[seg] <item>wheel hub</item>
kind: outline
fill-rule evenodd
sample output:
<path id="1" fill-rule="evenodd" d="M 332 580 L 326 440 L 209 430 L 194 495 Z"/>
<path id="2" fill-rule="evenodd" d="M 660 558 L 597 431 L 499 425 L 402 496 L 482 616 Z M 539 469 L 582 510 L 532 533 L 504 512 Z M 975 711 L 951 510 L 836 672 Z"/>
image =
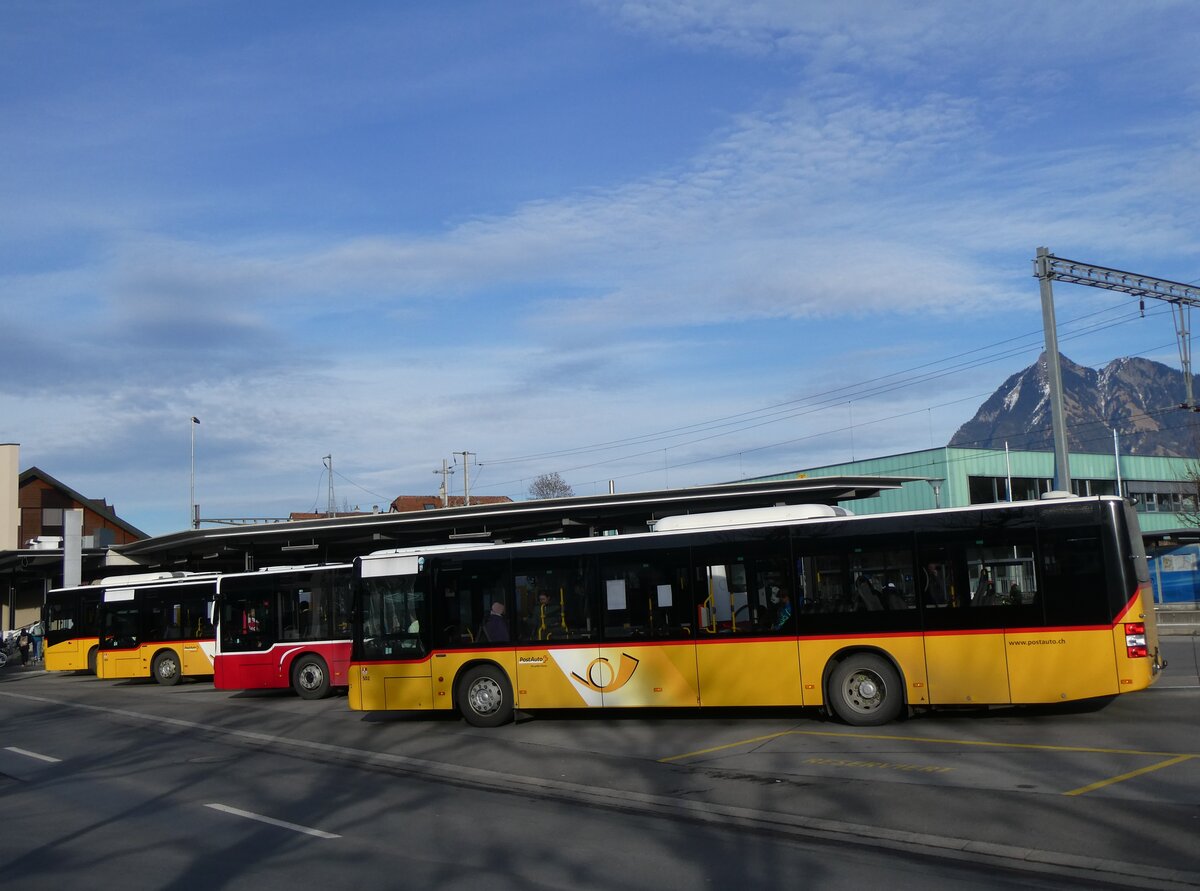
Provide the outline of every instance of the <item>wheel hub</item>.
<path id="1" fill-rule="evenodd" d="M 468 697 L 471 707 L 477 714 L 484 715 L 493 713 L 501 706 L 502 694 L 499 685 L 490 679 L 483 678 L 472 685 L 469 691 Z"/>

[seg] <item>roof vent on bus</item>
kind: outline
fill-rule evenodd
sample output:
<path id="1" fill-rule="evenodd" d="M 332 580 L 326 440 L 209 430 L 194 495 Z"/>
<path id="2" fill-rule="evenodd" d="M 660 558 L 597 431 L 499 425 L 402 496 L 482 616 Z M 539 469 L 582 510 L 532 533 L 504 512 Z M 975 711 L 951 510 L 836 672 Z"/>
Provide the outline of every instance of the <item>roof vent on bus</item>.
<path id="1" fill-rule="evenodd" d="M 195 573 L 183 571 L 166 571 L 105 577 L 98 582 L 104 585 L 117 585 L 134 584 L 188 577 Z"/>
<path id="2" fill-rule="evenodd" d="M 764 525 L 799 520 L 852 516 L 851 512 L 843 508 L 826 505 L 804 504 L 751 509 L 677 515 L 662 518 L 654 524 L 653 529 L 658 532 L 675 531 L 746 525 Z"/>
<path id="3" fill-rule="evenodd" d="M 1045 493 L 1040 496 L 1041 500 L 1061 500 L 1077 498 L 1080 497 L 1072 492 L 1061 490 L 1052 490 Z"/>

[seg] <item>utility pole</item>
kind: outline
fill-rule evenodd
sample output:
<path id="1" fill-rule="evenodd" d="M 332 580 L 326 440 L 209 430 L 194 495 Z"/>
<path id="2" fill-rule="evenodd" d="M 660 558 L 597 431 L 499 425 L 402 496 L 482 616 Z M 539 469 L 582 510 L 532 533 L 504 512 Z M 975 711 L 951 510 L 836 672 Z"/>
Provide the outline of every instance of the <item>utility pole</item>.
<path id="1" fill-rule="evenodd" d="M 442 479 L 439 488 L 439 494 L 443 508 L 448 507 L 449 490 L 448 487 L 448 478 L 454 471 L 449 467 L 449 463 L 447 459 L 442 459 L 442 469 L 433 471 L 434 475 L 441 475 Z"/>
<path id="2" fill-rule="evenodd" d="M 457 456 L 461 455 L 463 459 L 464 485 L 464 505 L 468 507 L 470 503 L 469 496 L 469 471 L 468 458 L 477 454 L 467 451 L 453 453 Z"/>
<path id="3" fill-rule="evenodd" d="M 1034 275 L 1040 281 L 1045 333 L 1056 462 L 1054 487 L 1069 491 L 1071 486 L 1062 403 L 1062 387 L 1053 308 L 1052 280 L 1116 291 L 1138 297 L 1142 308 L 1147 297 L 1171 303 L 1185 385 L 1184 401 L 1179 407 L 1193 412 L 1200 411 L 1194 399 L 1191 366 L 1190 308 L 1200 305 L 1200 287 L 1188 284 L 1057 257 L 1044 247 L 1039 247 L 1034 262 Z"/>
<path id="4" fill-rule="evenodd" d="M 1051 410 L 1052 430 L 1055 453 L 1054 489 L 1062 491 L 1070 491 L 1071 483 L 1062 390 L 1061 368 L 1058 347 L 1052 287 L 1048 261 L 1050 254 L 1046 247 L 1038 247 L 1035 263 L 1035 276 L 1039 279 L 1041 296 L 1047 365 L 1046 369 Z"/>
<path id="5" fill-rule="evenodd" d="M 333 463 L 332 454 L 326 456 L 322 459 L 329 472 L 328 477 L 328 494 L 327 517 L 335 517 L 336 509 L 333 478 Z"/>

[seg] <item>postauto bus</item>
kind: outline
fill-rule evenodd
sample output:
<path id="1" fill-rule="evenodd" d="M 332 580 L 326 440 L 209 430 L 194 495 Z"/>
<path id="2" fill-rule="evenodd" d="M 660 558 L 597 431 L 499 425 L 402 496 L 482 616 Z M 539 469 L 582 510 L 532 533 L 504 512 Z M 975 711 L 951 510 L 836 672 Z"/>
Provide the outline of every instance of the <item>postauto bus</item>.
<path id="1" fill-rule="evenodd" d="M 743 706 L 820 706 L 848 724 L 877 726 L 916 708 L 1062 702 L 1127 693 L 1149 687 L 1162 667 L 1139 528 L 1133 510 L 1119 497 L 1092 497 L 854 517 L 835 507 L 801 506 L 668 517 L 647 533 L 553 541 L 382 551 L 356 560 L 358 602 L 349 686 L 350 707 L 359 710 L 457 710 L 472 724 L 490 727 L 510 720 L 515 709 Z"/>

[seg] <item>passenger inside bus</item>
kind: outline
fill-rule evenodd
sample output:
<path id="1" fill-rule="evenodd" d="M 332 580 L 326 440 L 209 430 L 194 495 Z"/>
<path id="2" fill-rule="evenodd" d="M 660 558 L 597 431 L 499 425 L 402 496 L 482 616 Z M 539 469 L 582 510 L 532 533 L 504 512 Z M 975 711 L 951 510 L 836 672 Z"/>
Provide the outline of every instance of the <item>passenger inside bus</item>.
<path id="1" fill-rule="evenodd" d="M 491 610 L 482 627 L 482 639 L 492 642 L 505 642 L 509 640 L 508 623 L 504 617 L 505 609 L 503 601 L 496 600 L 492 603 Z"/>
<path id="2" fill-rule="evenodd" d="M 777 593 L 777 603 L 775 609 L 775 616 L 772 628 L 777 631 L 793 631 L 795 627 L 795 618 L 790 593 L 785 589 L 780 588 Z"/>
<path id="3" fill-rule="evenodd" d="M 856 582 L 857 609 L 876 611 L 884 609 L 881 600 L 870 580 L 865 574 L 860 574 Z"/>

